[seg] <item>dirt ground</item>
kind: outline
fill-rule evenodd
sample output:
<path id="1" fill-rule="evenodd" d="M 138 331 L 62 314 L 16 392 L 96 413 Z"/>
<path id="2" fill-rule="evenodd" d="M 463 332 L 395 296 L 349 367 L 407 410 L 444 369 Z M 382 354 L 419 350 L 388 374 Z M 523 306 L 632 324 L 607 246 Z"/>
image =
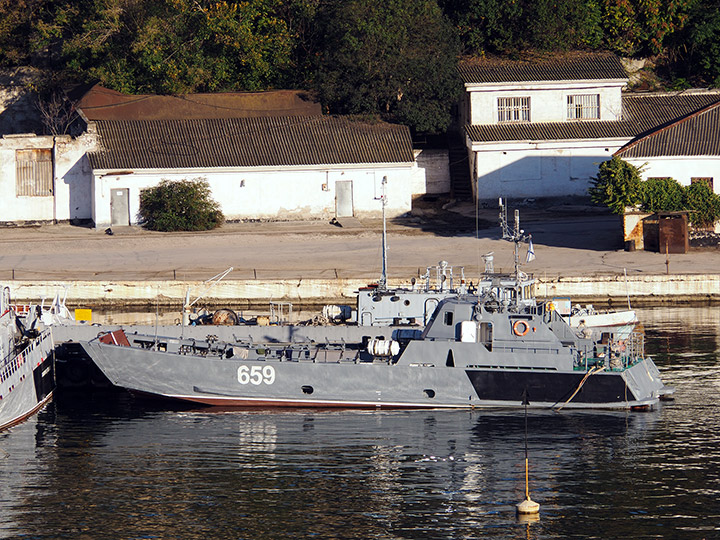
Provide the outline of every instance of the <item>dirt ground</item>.
<path id="1" fill-rule="evenodd" d="M 116 228 L 111 235 L 102 230 L 64 224 L 0 229 L 0 280 L 102 280 L 207 279 L 230 267 L 235 269 L 227 279 L 378 278 L 381 272 L 382 224 L 381 219 L 353 219 L 334 224 L 328 221 L 227 223 L 215 231 L 191 233 L 157 233 L 136 227 Z M 526 272 L 546 277 L 609 274 L 712 274 L 720 272 L 720 248 L 707 237 L 687 254 L 668 255 L 641 251 L 623 251 L 621 219 L 577 200 L 549 201 L 511 201 L 508 214 L 512 222 L 514 209 L 519 209 L 522 229 L 531 236 L 536 259 L 521 268 Z M 513 244 L 501 239 L 497 207 L 476 207 L 471 203 L 459 203 L 440 197 L 429 197 L 416 203 L 411 214 L 388 221 L 388 272 L 390 278 L 409 279 L 442 260 L 455 267 L 462 266 L 469 280 L 484 269 L 483 255 L 493 252 L 495 270 L 511 270 L 513 265 Z M 519 256 L 524 262 L 528 245 L 524 243 Z"/>

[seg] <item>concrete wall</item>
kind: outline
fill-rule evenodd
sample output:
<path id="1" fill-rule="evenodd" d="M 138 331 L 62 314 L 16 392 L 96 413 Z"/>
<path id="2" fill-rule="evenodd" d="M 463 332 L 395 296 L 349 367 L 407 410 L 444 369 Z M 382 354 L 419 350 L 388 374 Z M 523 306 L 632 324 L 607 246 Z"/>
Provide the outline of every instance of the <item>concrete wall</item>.
<path id="1" fill-rule="evenodd" d="M 387 201 L 386 214 L 390 217 L 410 212 L 414 168 L 413 164 L 395 166 L 324 168 L 286 168 L 282 170 L 268 168 L 182 171 L 172 173 L 160 171 L 136 171 L 131 174 L 114 174 L 110 171 L 94 171 L 93 190 L 93 218 L 98 228 L 108 227 L 111 222 L 110 193 L 112 189 L 129 188 L 130 218 L 132 223 L 136 223 L 141 189 L 157 185 L 163 179 L 175 180 L 203 178 L 209 182 L 213 197 L 221 206 L 227 220 L 262 219 L 299 220 L 304 219 L 328 219 L 336 215 L 336 182 L 352 181 L 353 207 L 356 216 L 375 217 L 382 216 L 382 205 L 379 199 L 382 193 L 381 180 L 387 176 Z"/>
<path id="2" fill-rule="evenodd" d="M 420 195 L 428 193 L 449 193 L 451 184 L 448 149 L 426 149 L 418 150 L 414 150 L 417 167 L 413 175 L 412 190 L 412 195 Z"/>
<path id="3" fill-rule="evenodd" d="M 623 236 L 624 242 L 632 242 L 635 249 L 640 250 L 644 249 L 644 235 L 643 220 L 653 214 L 636 211 L 626 211 L 623 216 Z"/>
<path id="4" fill-rule="evenodd" d="M 668 156 L 665 157 L 629 158 L 624 160 L 641 169 L 641 176 L 645 180 L 651 177 L 672 177 L 682 185 L 687 186 L 691 184 L 691 178 L 709 177 L 714 179 L 713 185 L 715 193 L 720 193 L 720 156 Z"/>
<path id="5" fill-rule="evenodd" d="M 624 82 L 616 81 L 580 81 L 572 82 L 565 81 L 561 82 L 466 85 L 466 89 L 470 94 L 469 104 L 470 108 L 469 118 L 471 124 L 498 124 L 497 97 L 530 97 L 530 122 L 562 122 L 567 120 L 567 95 L 600 94 L 600 120 L 620 120 L 622 113 L 622 96 L 621 92 Z"/>
<path id="6" fill-rule="evenodd" d="M 494 199 L 501 197 L 524 198 L 528 197 L 579 196 L 586 195 L 592 177 L 597 174 L 600 163 L 611 158 L 612 154 L 628 141 L 628 139 L 611 141 L 567 141 L 532 143 L 475 143 L 472 148 L 475 154 L 470 162 L 474 162 L 478 199 Z"/>
<path id="7" fill-rule="evenodd" d="M 634 305 L 642 304 L 649 305 L 665 302 L 695 301 L 699 302 L 720 301 L 720 275 L 685 275 L 604 276 L 547 278 L 538 279 L 535 288 L 536 295 L 541 298 L 570 297 L 574 301 L 611 302 L 620 307 L 627 304 L 628 295 Z M 12 300 L 19 303 L 44 300 L 48 301 L 67 287 L 67 302 L 70 307 L 145 306 L 181 306 L 187 290 L 196 291 L 205 289 L 203 283 L 198 281 L 176 281 L 52 282 L 12 281 Z M 211 295 L 202 301 L 207 305 L 240 307 L 267 306 L 268 301 L 288 301 L 301 305 L 323 305 L 329 303 L 354 303 L 355 291 L 368 284 L 364 279 L 294 279 L 290 280 L 224 280 L 214 287 Z M 399 280 L 390 280 L 390 287 L 408 284 Z"/>
<path id="8" fill-rule="evenodd" d="M 39 136 L 32 134 L 5 135 L 0 141 L 0 222 L 49 221 L 64 221 L 78 219 L 90 219 L 92 214 L 90 193 L 91 173 L 86 153 L 95 147 L 96 141 L 94 134 L 89 133 L 77 138 L 66 136 Z M 54 196 L 30 197 L 16 197 L 16 149 L 52 149 L 54 165 Z"/>

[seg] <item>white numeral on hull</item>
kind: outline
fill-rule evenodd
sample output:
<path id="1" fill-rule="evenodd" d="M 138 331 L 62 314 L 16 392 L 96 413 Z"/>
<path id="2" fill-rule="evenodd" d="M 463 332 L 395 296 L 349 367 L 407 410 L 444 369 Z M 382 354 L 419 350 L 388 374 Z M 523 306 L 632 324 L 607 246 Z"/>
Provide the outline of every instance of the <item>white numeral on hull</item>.
<path id="1" fill-rule="evenodd" d="M 238 368 L 237 377 L 239 383 L 244 385 L 247 384 L 259 385 L 263 383 L 269 385 L 273 384 L 275 380 L 275 371 L 273 366 L 254 366 L 250 367 L 243 365 Z"/>

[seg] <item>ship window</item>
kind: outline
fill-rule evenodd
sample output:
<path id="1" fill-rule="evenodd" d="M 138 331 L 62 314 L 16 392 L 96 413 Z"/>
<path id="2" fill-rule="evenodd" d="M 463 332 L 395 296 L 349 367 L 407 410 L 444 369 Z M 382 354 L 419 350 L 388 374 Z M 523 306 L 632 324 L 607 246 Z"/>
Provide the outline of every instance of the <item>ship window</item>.
<path id="1" fill-rule="evenodd" d="M 450 327 L 453 323 L 453 312 L 451 311 L 446 311 L 444 314 L 444 324 Z"/>
<path id="2" fill-rule="evenodd" d="M 304 394 L 312 394 L 314 391 L 313 387 L 309 385 L 303 385 L 301 388 Z"/>
<path id="3" fill-rule="evenodd" d="M 492 327 L 492 323 L 488 322 L 481 322 L 479 326 L 479 340 L 485 347 L 488 351 L 492 351 L 493 331 Z"/>
<path id="4" fill-rule="evenodd" d="M 446 363 L 446 367 L 455 367 L 454 355 L 452 349 L 450 349 L 447 356 Z"/>
<path id="5" fill-rule="evenodd" d="M 435 396 L 435 391 L 431 389 L 424 389 L 424 391 L 423 391 L 428 398 L 434 398 Z"/>

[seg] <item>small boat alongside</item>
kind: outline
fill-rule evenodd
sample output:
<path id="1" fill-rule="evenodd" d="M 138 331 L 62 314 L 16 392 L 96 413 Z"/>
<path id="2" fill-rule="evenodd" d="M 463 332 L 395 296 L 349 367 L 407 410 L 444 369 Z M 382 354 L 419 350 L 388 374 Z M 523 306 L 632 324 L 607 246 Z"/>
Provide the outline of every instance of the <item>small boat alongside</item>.
<path id="1" fill-rule="evenodd" d="M 609 334 L 590 337 L 570 327 L 559 314 L 542 304 L 535 306 L 503 306 L 490 296 L 463 296 L 442 300 L 422 333 L 395 329 L 391 335 L 368 337 L 358 342 L 268 342 L 199 340 L 126 333 L 122 329 L 82 343 L 89 356 L 113 384 L 138 393 L 216 406 L 342 407 L 347 408 L 441 408 L 522 407 L 526 396 L 533 408 L 646 409 L 673 393 L 662 382 L 657 367 L 644 353 L 643 335 L 638 334 L 619 341 Z"/>
<path id="2" fill-rule="evenodd" d="M 53 342 L 50 330 L 42 325 L 40 309 L 28 306 L 21 308 L 11 304 L 9 288 L 5 287 L 0 295 L 0 430 L 7 428 L 20 422 L 37 412 L 51 400 L 55 386 L 53 355 Z"/>

